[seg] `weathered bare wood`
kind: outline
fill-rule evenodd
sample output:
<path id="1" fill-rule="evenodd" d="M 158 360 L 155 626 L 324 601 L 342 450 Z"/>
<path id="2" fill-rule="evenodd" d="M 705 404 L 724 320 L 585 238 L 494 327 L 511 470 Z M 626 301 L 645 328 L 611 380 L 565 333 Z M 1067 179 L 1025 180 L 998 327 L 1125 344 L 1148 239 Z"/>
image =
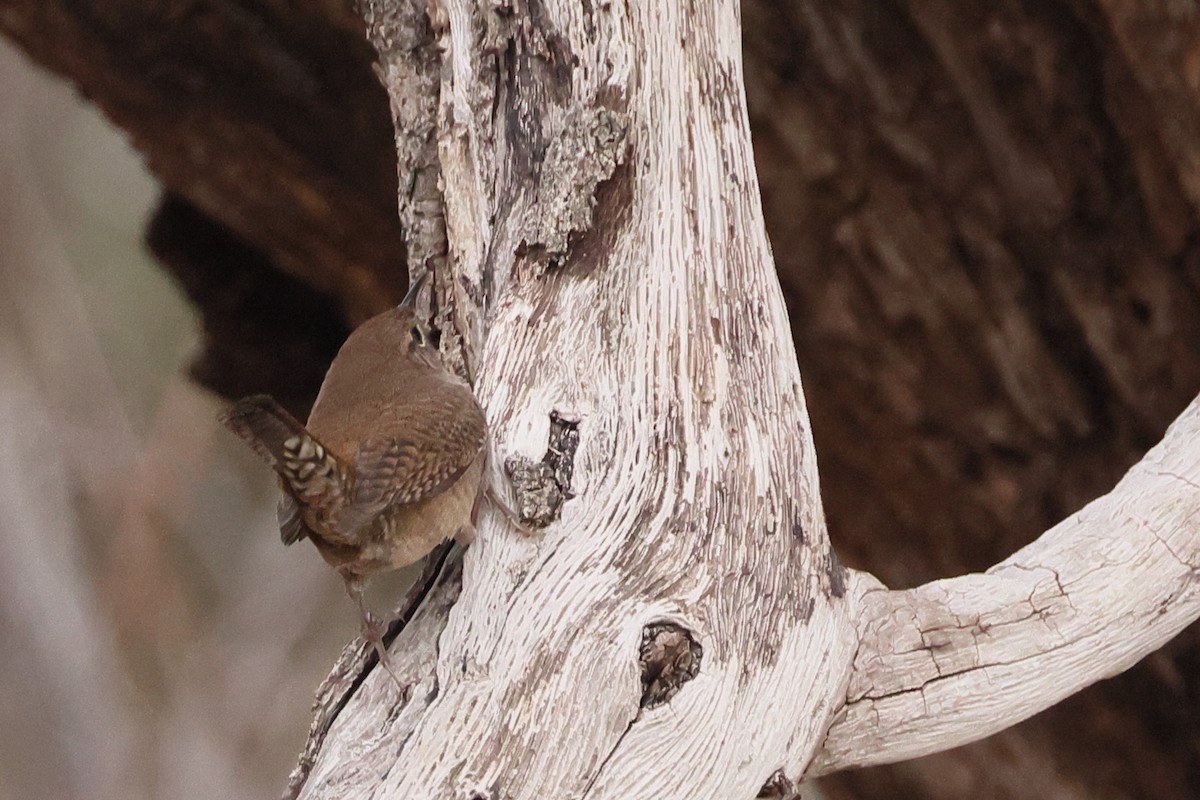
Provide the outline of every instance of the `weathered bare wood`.
<path id="1" fill-rule="evenodd" d="M 1153 3 L 970 3 L 924 15 L 904 4 L 745 2 L 752 113 L 771 233 L 805 371 L 836 542 L 848 559 L 899 586 L 989 565 L 1114 481 L 1196 390 L 1197 242 L 1193 203 L 1179 183 L 1194 174 L 1194 104 L 1186 88 L 1194 13 Z M 249 240 L 287 249 L 295 186 L 316 186 L 334 215 L 373 220 L 354 229 L 354 242 L 368 248 L 390 230 L 395 256 L 366 259 L 381 276 L 403 257 L 396 228 L 385 229 L 393 196 L 384 184 L 367 192 L 378 210 L 369 214 L 331 189 L 347 179 L 386 180 L 391 168 L 362 148 L 361 121 L 382 119 L 355 107 L 372 93 L 355 89 L 323 92 L 311 112 L 292 115 L 293 138 L 346 156 L 334 164 L 309 155 L 275 160 L 254 144 L 287 103 L 246 97 L 246 86 L 276 80 L 270 64 L 320 64 L 325 79 L 365 65 L 367 47 L 346 63 L 329 39 L 344 36 L 344 6 L 213 2 L 211 17 L 117 13 L 100 15 L 81 2 L 0 0 L 0 25 L 46 63 L 76 79 L 150 154 L 150 164 L 176 189 L 192 185 L 189 170 L 162 169 L 188 153 L 202 152 L 200 183 L 219 188 L 204 172 L 249 156 L 255 162 L 206 198 L 228 224 L 261 226 Z M 998 796 L 1027 770 L 1052 795 L 1190 798 L 1196 794 L 1195 632 L 1153 663 L 982 746 L 888 773 L 859 775 L 840 796 Z M 218 117 L 223 95 L 241 110 L 218 138 L 183 122 L 195 97 L 207 98 L 202 113 Z M 994 153 L 1014 152 L 1049 169 L 1055 180 L 1015 188 Z M 342 297 L 376 297 L 354 269 L 342 274 L 335 258 L 326 279 Z M 237 48 L 197 38 L 198 22 L 241 21 Z M 284 174 L 305 163 L 350 173 L 262 182 L 258 170 Z M 200 50 L 224 53 L 240 80 L 212 77 Z M 1070 205 L 1048 228 L 1021 210 L 1050 208 L 1055 194 Z M 983 147 L 976 122 L 988 103 L 1004 120 Z M 320 219 L 303 217 L 300 234 L 323 236 Z M 136 105 L 114 112 L 126 96 L 149 98 L 145 117 Z M 150 34 L 165 19 L 184 44 Z M 270 213 L 261 211 L 264 193 L 280 194 Z M 371 139 L 386 150 L 387 130 Z"/>
<path id="2" fill-rule="evenodd" d="M 828 550 L 798 374 L 780 335 L 785 321 L 759 216 L 736 55 L 726 36 L 736 10 L 720 5 L 715 17 L 665 3 L 581 9 L 569 3 L 484 11 L 463 2 L 439 7 L 433 17 L 446 57 L 439 118 L 451 279 L 447 298 L 495 430 L 496 464 L 515 454 L 534 460 L 555 416 L 578 421 L 575 498 L 540 542 L 488 524 L 466 557 L 460 597 L 438 634 L 437 665 L 401 667 L 425 692 L 397 713 L 367 682 L 330 733 L 301 796 L 628 797 L 741 796 L 802 777 L 823 740 L 815 771 L 929 752 L 985 735 L 1138 658 L 1200 614 L 1191 589 L 1164 612 L 1157 592 L 1133 601 L 1139 613 L 1163 618 L 1144 637 L 1102 638 L 1115 612 L 1101 571 L 1085 556 L 1098 527 L 1117 525 L 1107 563 L 1140 576 L 1165 574 L 1162 561 L 1131 558 L 1121 509 L 1148 519 L 1167 514 L 1157 534 L 1188 550 L 1178 581 L 1191 583 L 1197 506 L 1196 409 L 1175 430 L 1168 490 L 1143 494 L 1138 474 L 1083 514 L 1084 523 L 1060 527 L 989 574 L 892 593 L 867 576 L 854 575 L 848 618 L 845 574 Z M 675 694 L 665 697 L 666 717 L 645 701 L 647 646 L 639 649 L 644 684 L 639 702 L 633 644 L 666 621 L 695 641 Z M 948 698 L 931 709 L 922 702 L 945 685 Z M 993 676 L 1009 691 L 985 692 L 978 685 Z M 594 174 L 611 175 L 593 202 Z M 393 107 L 403 106 L 404 83 L 393 85 Z M 912 737 L 888 745 L 894 725 Z M 824 740 L 830 709 L 840 713 Z M 844 660 L 856 643 L 855 671 Z M 577 195 L 554 186 L 583 186 Z"/>
<path id="3" fill-rule="evenodd" d="M 767 223 L 791 315 L 820 462 L 831 537 L 843 560 L 899 588 L 989 568 L 1113 485 L 1144 454 L 1200 389 L 1200 269 L 1200 240 L 1194 208 L 1178 178 L 1200 144 L 1184 136 L 1167 148 L 1165 126 L 1190 124 L 1196 101 L 1155 87 L 1179 87 L 1178 61 L 1195 37 L 1194 12 L 1153 2 L 1055 2 L 879 3 L 860 0 L 744 1 L 748 94 Z M 1032 782 L 1045 797 L 1180 800 L 1200 796 L 1200 628 L 1192 627 L 1166 648 L 1116 680 L 1106 681 L 989 740 L 916 762 L 828 776 L 821 784 L 835 800 L 999 798 L 1021 796 Z M 1054 180 L 1017 186 L 994 152 L 1015 152 Z M 1101 6 L 1110 6 L 1142 49 L 1127 59 Z M 1053 207 L 1055 194 L 1068 204 L 1049 225 L 1032 220 L 1027 209 Z M 971 113 L 982 106 L 1000 114 L 999 126 Z"/>
<path id="4" fill-rule="evenodd" d="M 1041 710 L 1099 679 L 1115 676 L 1167 642 L 1200 615 L 1200 397 L 1171 426 L 1165 438 L 1112 490 L 985 573 L 945 579 L 904 591 L 887 591 L 871 576 L 853 573 L 861 638 L 846 699 L 812 768 L 813 774 L 916 757 L 985 737 Z"/>
<path id="5" fill-rule="evenodd" d="M 552 415 L 575 421 L 579 434 L 570 499 L 543 536 L 532 540 L 488 518 L 465 558 L 461 594 L 439 636 L 435 680 L 405 661 L 421 691 L 396 715 L 385 689 L 369 679 L 332 728 L 301 797 L 753 796 L 775 773 L 798 774 L 823 735 L 830 704 L 845 679 L 852 641 L 841 575 L 825 537 L 799 378 L 762 222 L 742 94 L 736 4 L 715 2 L 701 12 L 662 2 L 587 6 L 565 1 L 500 12 L 458 1 L 440 6 L 445 64 L 439 115 L 454 305 L 465 332 L 485 334 L 477 389 L 493 426 L 495 464 L 517 454 L 536 461 L 545 449 Z M 698 675 L 684 668 L 662 705 L 644 704 L 644 684 L 668 671 L 642 639 L 669 622 L 697 645 Z M 774 707 L 809 708 L 798 727 L 761 726 Z"/>

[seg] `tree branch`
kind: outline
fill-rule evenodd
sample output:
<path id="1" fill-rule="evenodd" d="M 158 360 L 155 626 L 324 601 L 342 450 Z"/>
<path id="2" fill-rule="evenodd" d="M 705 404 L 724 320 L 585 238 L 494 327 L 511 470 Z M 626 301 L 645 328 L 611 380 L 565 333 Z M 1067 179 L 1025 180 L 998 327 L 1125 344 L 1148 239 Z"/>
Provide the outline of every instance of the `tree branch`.
<path id="1" fill-rule="evenodd" d="M 742 3 L 759 166 L 807 380 L 821 389 L 810 400 L 822 441 L 826 494 L 845 555 L 899 584 L 984 567 L 1115 480 L 1196 389 L 1197 264 L 1194 97 L 1186 85 L 1186 36 L 1197 15 L 1164 11 L 1153 3 L 1071 2 L 1049 7 L 981 3 L 909 8 L 748 0 Z M 356 21 L 345 4 L 289 4 L 274 0 L 190 4 L 176 0 L 0 0 L 0 27 L 39 60 L 68 76 L 132 136 L 164 183 L 255 247 L 254 260 L 281 266 L 334 293 L 359 318 L 401 296 L 404 252 L 394 214 L 392 135 Z M 535 2 L 494 3 L 495 14 L 406 0 L 377 4 L 418 23 L 407 37 L 385 16 L 370 19 L 388 83 L 390 46 L 425 93 L 392 94 L 395 132 L 401 156 L 401 209 L 414 262 L 439 269 L 446 252 L 439 161 L 451 163 L 457 265 L 475 277 L 443 284 L 442 328 L 464 330 L 477 367 L 492 311 L 533 298 L 527 324 L 537 329 L 548 297 L 522 285 L 531 275 L 560 272 L 563 294 L 595 286 L 568 280 L 608 266 L 614 240 L 622 239 L 638 152 L 608 114 L 626 111 L 625 78 L 596 82 L 599 105 L 544 97 L 548 118 L 521 116 L 513 91 L 576 87 L 554 28 L 559 12 Z M 1086 795 L 1118 773 L 1126 794 L 1194 797 L 1193 633 L 1152 669 L 1105 687 L 988 747 L 1032 753 L 1008 764 L 1010 774 L 1055 762 L 1054 778 Z M 945 759 L 905 768 L 906 790 L 942 786 Z M 955 752 L 955 772 L 997 776 L 989 755 L 981 748 Z M 883 609 L 909 604 L 860 577 L 851 586 Z M 642 80 L 641 58 L 616 45 L 621 58 L 598 66 Z M 234 281 L 245 265 L 225 259 L 221 275 L 195 271 L 212 286 Z M 471 64 L 442 57 L 448 34 L 478 57 Z M 1080 767 L 1078 753 L 1103 750 L 1108 770 Z M 853 779 L 884 794 L 897 772 Z M 658 269 L 660 249 L 642 241 L 641 268 Z M 1119 721 L 1080 733 L 1079 715 Z M 251 327 L 252 345 L 274 355 L 278 347 Z M 712 75 L 672 55 L 695 82 Z M 682 201 L 661 213 L 694 214 L 698 204 Z M 575 185 L 578 202 L 565 207 L 554 200 Z M 618 308 L 609 315 L 620 325 L 636 323 Z M 661 118 L 653 111 L 636 124 L 656 127 Z M 653 444 L 669 451 L 674 430 Z"/>
<path id="2" fill-rule="evenodd" d="M 813 766 L 812 774 L 912 758 L 980 739 L 1024 719 L 1096 681 L 1116 675 L 1167 642 L 1200 614 L 1200 397 L 1175 422 L 1164 437 L 1112 490 L 987 572 L 938 581 L 905 591 L 888 591 L 867 574 L 854 575 L 860 645 L 846 699 Z"/>

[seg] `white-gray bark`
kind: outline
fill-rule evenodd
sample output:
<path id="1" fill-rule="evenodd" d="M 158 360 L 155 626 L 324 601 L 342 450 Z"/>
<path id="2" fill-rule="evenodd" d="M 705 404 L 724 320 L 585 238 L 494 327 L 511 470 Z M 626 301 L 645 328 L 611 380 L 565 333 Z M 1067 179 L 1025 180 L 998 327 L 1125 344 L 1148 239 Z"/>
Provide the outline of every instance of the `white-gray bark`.
<path id="1" fill-rule="evenodd" d="M 788 321 L 763 226 L 742 85 L 736 0 L 594 2 L 535 0 L 492 3 L 371 0 L 365 10 L 392 98 L 402 156 L 440 173 L 444 204 L 429 208 L 429 173 L 402 184 L 401 213 L 424 220 L 414 249 L 439 269 L 440 320 L 463 333 L 442 343 L 472 376 L 492 427 L 492 483 L 550 524 L 530 538 L 489 512 L 466 556 L 449 558 L 391 648 L 398 671 L 413 687 L 406 702 L 380 669 L 358 682 L 351 659 L 324 695 L 322 715 L 293 788 L 305 798 L 751 798 L 769 782 L 776 797 L 805 775 L 940 750 L 991 733 L 1136 660 L 1199 615 L 1193 564 L 1200 564 L 1200 407 L 1194 404 L 1163 442 L 1115 490 L 993 570 L 896 593 L 839 566 L 826 537 L 814 454 Z M 430 63 L 441 64 L 435 125 L 411 94 L 430 87 Z M 438 164 L 411 138 L 436 129 Z"/>
<path id="2" fill-rule="evenodd" d="M 905 591 L 887 591 L 868 575 L 854 574 L 860 642 L 847 699 L 810 774 L 916 757 L 982 738 L 1019 721 L 1098 680 L 1119 674 L 1173 637 L 1200 615 L 1200 398 L 1177 419 L 1164 438 L 1112 490 L 985 573 L 938 581 Z"/>

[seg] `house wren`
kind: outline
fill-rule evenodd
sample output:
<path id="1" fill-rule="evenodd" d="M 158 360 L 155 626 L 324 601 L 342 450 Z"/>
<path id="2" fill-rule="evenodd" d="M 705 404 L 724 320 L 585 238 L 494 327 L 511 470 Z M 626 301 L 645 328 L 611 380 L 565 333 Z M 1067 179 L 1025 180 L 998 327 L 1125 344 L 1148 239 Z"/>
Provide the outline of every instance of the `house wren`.
<path id="1" fill-rule="evenodd" d="M 243 398 L 221 417 L 223 423 L 252 446 L 277 472 L 283 492 L 277 510 L 283 543 L 289 545 L 307 537 L 344 580 L 362 615 L 365 635 L 374 643 L 384 667 L 392 671 L 382 644 L 382 626 L 373 623 L 363 598 L 364 583 L 373 575 L 417 562 L 446 538 L 473 535 L 473 511 L 479 492 L 485 453 L 486 419 L 468 384 L 445 368 L 412 306 L 422 282 L 416 282 L 401 305 L 372 318 L 353 331 L 331 363 L 305 427 L 267 395 Z"/>

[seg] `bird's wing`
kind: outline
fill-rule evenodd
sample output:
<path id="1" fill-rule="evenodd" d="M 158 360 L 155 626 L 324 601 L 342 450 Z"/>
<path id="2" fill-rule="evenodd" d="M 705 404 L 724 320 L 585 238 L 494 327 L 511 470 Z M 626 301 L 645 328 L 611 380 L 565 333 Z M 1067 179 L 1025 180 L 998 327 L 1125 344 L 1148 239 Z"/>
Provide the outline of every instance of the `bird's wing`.
<path id="1" fill-rule="evenodd" d="M 357 449 L 354 461 L 354 482 L 349 505 L 339 516 L 337 527 L 339 532 L 347 534 L 361 527 L 389 506 L 411 504 L 433 497 L 450 487 L 478 457 L 486 441 L 486 420 L 470 389 L 464 385 L 450 385 L 442 388 L 425 402 L 411 406 L 411 412 L 393 422 L 390 428 L 365 439 Z"/>

